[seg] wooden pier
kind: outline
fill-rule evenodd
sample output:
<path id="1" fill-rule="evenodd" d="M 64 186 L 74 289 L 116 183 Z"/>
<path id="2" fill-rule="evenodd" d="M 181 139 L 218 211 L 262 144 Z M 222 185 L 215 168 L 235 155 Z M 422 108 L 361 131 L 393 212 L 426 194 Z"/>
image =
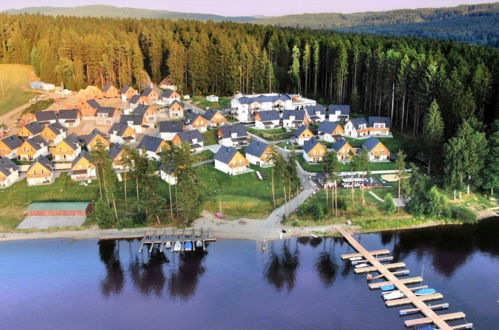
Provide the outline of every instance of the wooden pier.
<path id="1" fill-rule="evenodd" d="M 156 230 L 144 233 L 141 242 L 140 248 L 138 252 L 141 253 L 144 247 L 149 246 L 149 253 L 157 246 L 161 252 L 168 242 L 173 246 L 174 242 L 181 242 L 183 247 L 185 242 L 189 241 L 194 244 L 197 241 L 201 241 L 203 250 L 205 247 L 205 243 L 216 241 L 216 239 L 212 236 L 210 231 L 203 230 L 202 228 L 197 230 L 193 228 L 189 229 L 185 229 L 167 228 L 169 229 Z"/>
<path id="2" fill-rule="evenodd" d="M 404 321 L 405 327 L 414 327 L 427 324 L 433 324 L 439 329 L 468 329 L 474 326 L 470 323 L 455 326 L 451 326 L 446 322 L 459 319 L 464 319 L 465 314 L 460 312 L 444 314 L 438 315 L 435 310 L 448 308 L 448 304 L 444 304 L 429 306 L 424 302 L 442 299 L 444 295 L 437 293 L 420 296 L 416 295 L 413 291 L 426 286 L 422 286 L 410 288 L 406 284 L 422 283 L 423 277 L 417 277 L 400 279 L 396 277 L 395 272 L 391 272 L 390 269 L 404 268 L 406 264 L 402 262 L 387 264 L 382 264 L 376 255 L 385 255 L 390 254 L 389 250 L 368 251 L 342 227 L 335 227 L 338 231 L 358 253 L 342 254 L 342 260 L 361 257 L 364 262 L 370 264 L 371 266 L 353 269 L 355 273 L 362 273 L 377 272 L 381 274 L 370 278 L 385 278 L 386 281 L 369 284 L 369 288 L 374 290 L 386 285 L 393 285 L 406 297 L 398 299 L 385 301 L 386 307 L 400 306 L 412 304 L 414 308 L 402 310 L 400 316 L 419 313 L 425 317 Z"/>

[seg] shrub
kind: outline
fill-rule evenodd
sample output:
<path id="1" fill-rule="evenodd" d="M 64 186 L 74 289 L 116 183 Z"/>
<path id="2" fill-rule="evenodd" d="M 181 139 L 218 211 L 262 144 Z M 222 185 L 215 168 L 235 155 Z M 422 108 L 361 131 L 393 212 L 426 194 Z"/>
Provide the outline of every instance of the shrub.
<path id="1" fill-rule="evenodd" d="M 105 203 L 103 199 L 99 199 L 96 203 L 93 211 L 91 215 L 92 221 L 93 221 L 98 224 L 99 228 L 111 228 L 113 224 L 114 220 L 114 215 L 112 209 Z"/>
<path id="2" fill-rule="evenodd" d="M 384 198 L 383 207 L 384 210 L 386 214 L 392 214 L 395 212 L 396 208 L 391 194 L 389 193 L 387 193 Z"/>
<path id="3" fill-rule="evenodd" d="M 338 198 L 337 201 L 337 208 L 341 210 L 346 210 L 347 208 L 347 204 L 344 198 Z"/>
<path id="4" fill-rule="evenodd" d="M 118 220 L 117 225 L 118 228 L 121 229 L 127 228 L 131 228 L 135 227 L 134 221 L 133 219 L 129 217 L 125 217 Z"/>
<path id="5" fill-rule="evenodd" d="M 439 192 L 437 187 L 433 186 L 428 192 L 427 195 L 427 199 L 428 201 L 426 209 L 426 213 L 427 215 L 436 217 L 438 216 L 442 216 L 446 207 L 446 201 L 444 196 Z"/>
<path id="6" fill-rule="evenodd" d="M 476 215 L 472 210 L 467 207 L 463 206 L 455 206 L 451 208 L 452 218 L 466 223 L 471 223 L 476 221 Z"/>
<path id="7" fill-rule="evenodd" d="M 416 199 L 412 199 L 407 203 L 406 208 L 407 212 L 417 217 L 422 216 L 424 212 L 424 205 L 421 203 Z"/>

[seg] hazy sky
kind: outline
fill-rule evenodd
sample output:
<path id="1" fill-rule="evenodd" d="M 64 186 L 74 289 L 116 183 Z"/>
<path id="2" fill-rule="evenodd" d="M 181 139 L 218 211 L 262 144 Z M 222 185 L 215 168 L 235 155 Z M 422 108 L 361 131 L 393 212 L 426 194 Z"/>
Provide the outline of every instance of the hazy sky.
<path id="1" fill-rule="evenodd" d="M 68 7 L 100 3 L 124 7 L 144 8 L 186 12 L 209 13 L 232 16 L 259 15 L 269 16 L 302 13 L 335 12 L 348 13 L 366 11 L 380 11 L 404 8 L 438 7 L 449 6 L 455 6 L 461 4 L 474 4 L 488 2 L 484 0 L 479 1 L 469 0 L 139 0 L 109 0 L 105 1 L 91 0 L 66 1 L 62 0 L 21 0 L 13 1 L 1 0 L 0 5 L 0 10 L 37 6 L 54 6 Z"/>

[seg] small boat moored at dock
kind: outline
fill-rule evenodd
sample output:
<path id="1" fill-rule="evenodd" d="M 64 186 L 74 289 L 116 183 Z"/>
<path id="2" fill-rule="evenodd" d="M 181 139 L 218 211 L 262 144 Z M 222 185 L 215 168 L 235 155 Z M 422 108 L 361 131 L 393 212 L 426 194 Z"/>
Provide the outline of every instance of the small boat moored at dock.
<path id="1" fill-rule="evenodd" d="M 203 242 L 199 240 L 197 240 L 195 244 L 196 246 L 196 248 L 202 248 L 203 246 Z"/>
<path id="2" fill-rule="evenodd" d="M 383 291 L 391 291 L 395 289 L 395 286 L 393 285 L 385 285 L 379 288 Z"/>
<path id="3" fill-rule="evenodd" d="M 182 249 L 182 243 L 180 241 L 176 241 L 173 246 L 173 252 L 180 252 Z"/>
<path id="4" fill-rule="evenodd" d="M 351 261 L 356 261 L 364 259 L 363 258 L 359 256 L 357 257 L 352 257 L 348 259 Z"/>
<path id="5" fill-rule="evenodd" d="M 362 268 L 370 266 L 366 263 L 363 263 L 355 265 L 355 268 Z"/>
<path id="6" fill-rule="evenodd" d="M 436 292 L 436 290 L 432 288 L 426 288 L 415 291 L 414 293 L 419 296 L 433 294 L 437 293 Z"/>
<path id="7" fill-rule="evenodd" d="M 385 301 L 399 299 L 405 297 L 405 296 L 401 291 L 397 290 L 386 294 L 382 294 L 383 298 Z"/>
<path id="8" fill-rule="evenodd" d="M 172 245 L 173 244 L 169 241 L 166 241 L 165 243 L 165 247 L 166 249 L 170 249 Z"/>
<path id="9" fill-rule="evenodd" d="M 191 241 L 186 241 L 184 244 L 184 251 L 192 251 L 193 249 L 193 245 Z"/>

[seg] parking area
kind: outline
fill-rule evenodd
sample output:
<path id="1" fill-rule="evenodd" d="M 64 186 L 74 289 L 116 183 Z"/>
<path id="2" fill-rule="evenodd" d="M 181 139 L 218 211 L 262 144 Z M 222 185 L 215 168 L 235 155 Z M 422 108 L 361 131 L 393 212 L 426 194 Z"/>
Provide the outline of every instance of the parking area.
<path id="1" fill-rule="evenodd" d="M 51 227 L 72 227 L 81 226 L 85 222 L 86 218 L 85 216 L 27 216 L 17 227 L 17 229 L 47 229 Z"/>

